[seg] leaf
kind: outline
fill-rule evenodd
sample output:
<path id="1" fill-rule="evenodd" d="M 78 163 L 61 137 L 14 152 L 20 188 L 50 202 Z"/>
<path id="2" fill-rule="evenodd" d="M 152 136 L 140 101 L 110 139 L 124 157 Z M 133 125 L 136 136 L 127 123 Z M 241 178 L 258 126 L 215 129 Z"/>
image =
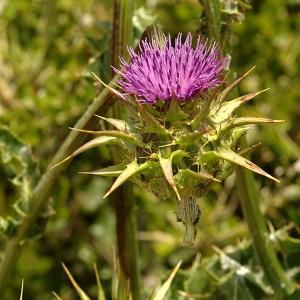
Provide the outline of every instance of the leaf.
<path id="1" fill-rule="evenodd" d="M 78 172 L 81 174 L 86 174 L 103 176 L 107 176 L 118 177 L 123 172 L 126 165 L 124 162 L 123 163 L 113 166 L 109 166 L 109 167 L 94 171 L 84 172 Z"/>
<path id="2" fill-rule="evenodd" d="M 215 246 L 213 246 L 214 251 L 219 252 L 221 265 L 223 270 L 234 270 L 234 272 L 239 278 L 239 288 L 242 285 L 246 293 L 250 293 L 247 287 L 246 286 L 245 282 L 243 282 L 243 278 L 246 278 L 257 286 L 261 288 L 266 294 L 269 294 L 272 290 L 271 286 L 268 283 L 265 278 L 264 276 L 262 280 L 262 278 L 261 274 L 253 272 L 251 269 L 242 265 L 237 261 L 228 256 L 227 254 Z"/>
<path id="3" fill-rule="evenodd" d="M 113 94 L 125 105 L 129 108 L 128 109 L 136 115 L 138 114 L 137 107 L 137 103 L 133 101 L 127 97 L 123 94 L 118 91 L 110 86 L 104 83 L 97 75 L 93 73 L 93 74 L 97 79 L 99 81 Z"/>
<path id="4" fill-rule="evenodd" d="M 188 169 L 183 169 L 185 170 L 179 170 L 177 174 L 174 177 L 175 181 L 180 185 L 184 187 L 191 187 L 191 188 L 200 184 L 205 181 L 210 180 L 218 182 L 222 182 L 221 181 L 215 178 L 207 172 L 203 170 L 202 170 L 198 173 L 195 172 Z"/>
<path id="5" fill-rule="evenodd" d="M 139 107 L 139 111 L 141 116 L 141 121 L 144 123 L 143 132 L 148 133 L 165 134 L 169 134 L 170 132 L 155 119 L 152 114 L 149 113 L 142 105 L 143 104 L 138 103 Z"/>
<path id="6" fill-rule="evenodd" d="M 244 95 L 233 100 L 224 103 L 218 107 L 217 106 L 212 109 L 210 113 L 210 116 L 213 122 L 219 124 L 229 119 L 237 108 L 243 104 L 254 98 L 256 96 L 270 89 L 266 89 L 252 94 Z"/>
<path id="7" fill-rule="evenodd" d="M 129 123 L 124 120 L 117 119 L 113 118 L 106 118 L 101 116 L 95 115 L 97 117 L 101 119 L 106 121 L 115 127 L 120 131 L 127 132 L 135 133 L 137 132 L 137 128 L 133 126 Z"/>
<path id="8" fill-rule="evenodd" d="M 215 151 L 209 151 L 204 153 L 200 156 L 199 161 L 201 163 L 208 163 L 217 159 L 223 159 L 231 162 L 235 164 L 239 165 L 252 171 L 262 175 L 271 179 L 277 182 L 281 182 L 261 169 L 253 163 L 233 151 L 229 148 L 222 142 L 221 141 L 219 148 Z"/>
<path id="9" fill-rule="evenodd" d="M 222 126 L 218 133 L 218 137 L 221 137 L 227 131 L 228 131 L 233 128 L 246 125 L 253 124 L 272 123 L 280 123 L 287 122 L 284 120 L 276 120 L 263 118 L 245 117 L 239 117 L 241 118 L 236 118 Z"/>
<path id="10" fill-rule="evenodd" d="M 163 300 L 165 296 L 169 289 L 173 279 L 175 276 L 182 262 L 183 261 L 179 261 L 179 262 L 176 266 L 167 280 L 158 291 L 153 300 Z"/>
<path id="11" fill-rule="evenodd" d="M 194 118 L 193 120 L 188 123 L 188 125 L 198 124 L 201 121 L 206 117 L 208 116 L 210 111 L 211 103 L 213 99 L 213 97 L 211 97 L 207 99 L 202 106 L 199 112 Z"/>
<path id="12" fill-rule="evenodd" d="M 172 156 L 171 156 L 168 158 L 164 158 L 160 155 L 157 155 L 157 159 L 158 158 L 163 171 L 166 178 L 168 182 L 177 195 L 178 201 L 180 201 L 180 196 L 178 191 L 173 177 L 172 164 Z"/>
<path id="13" fill-rule="evenodd" d="M 57 164 L 51 167 L 51 169 L 54 168 L 70 159 L 83 152 L 94 147 L 102 145 L 112 144 L 116 144 L 124 147 L 124 143 L 119 139 L 115 137 L 109 136 L 101 136 L 99 137 L 94 139 L 88 142 L 76 150 L 75 152 L 65 159 Z"/>
<path id="14" fill-rule="evenodd" d="M 103 198 L 105 198 L 110 194 L 117 188 L 133 176 L 141 173 L 148 168 L 151 162 L 147 162 L 141 165 L 138 164 L 136 159 L 129 164 L 125 166 L 125 170 L 121 173 L 110 189 L 104 196 Z"/>
<path id="15" fill-rule="evenodd" d="M 106 136 L 119 138 L 123 140 L 138 146 L 145 148 L 150 148 L 150 144 L 145 144 L 138 139 L 135 135 L 128 132 L 127 133 L 113 130 L 103 131 L 94 131 L 78 129 L 74 128 L 70 128 L 70 129 L 86 133 L 92 134 L 96 134 L 102 136 Z"/>
<path id="16" fill-rule="evenodd" d="M 14 210 L 10 215 L 0 218 L 0 232 L 10 236 L 13 232 L 14 228 L 21 224 L 30 207 L 34 188 L 39 177 L 37 164 L 32 154 L 30 146 L 25 143 L 13 132 L 6 126 L 0 126 L 0 162 L 5 165 L 5 169 L 10 169 L 10 178 L 6 179 L 11 182 L 15 187 L 15 194 L 9 199 L 11 199 L 8 203 Z M 41 228 L 34 228 L 31 232 L 32 234 L 40 233 Z"/>
<path id="17" fill-rule="evenodd" d="M 227 98 L 230 93 L 239 83 L 253 71 L 255 67 L 254 67 L 249 70 L 249 71 L 239 78 L 232 83 L 223 91 L 220 94 L 218 98 L 218 103 L 223 103 Z"/>
<path id="18" fill-rule="evenodd" d="M 262 143 L 260 143 L 262 142 L 258 143 L 248 148 L 242 150 L 238 152 L 239 155 L 244 157 L 247 156 L 252 153 L 255 149 L 259 147 Z"/>
<path id="19" fill-rule="evenodd" d="M 164 120 L 167 122 L 175 122 L 179 121 L 188 117 L 188 115 L 181 110 L 178 104 L 177 99 L 173 96 L 171 100 L 170 106 L 166 114 L 165 115 Z"/>
<path id="20" fill-rule="evenodd" d="M 202 138 L 204 134 L 210 131 L 210 127 L 209 129 L 208 127 L 203 130 L 198 131 L 196 132 L 190 133 L 183 135 L 177 140 L 176 139 L 175 144 L 184 145 L 188 145 Z"/>

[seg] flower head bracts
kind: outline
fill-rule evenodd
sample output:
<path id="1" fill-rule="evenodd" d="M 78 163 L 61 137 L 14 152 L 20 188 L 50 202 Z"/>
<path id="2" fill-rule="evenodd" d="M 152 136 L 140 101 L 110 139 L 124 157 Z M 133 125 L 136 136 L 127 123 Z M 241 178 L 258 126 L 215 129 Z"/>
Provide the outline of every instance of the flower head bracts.
<path id="1" fill-rule="evenodd" d="M 140 103 L 145 104 L 155 104 L 157 100 L 169 102 L 174 95 L 178 102 L 189 101 L 193 101 L 194 97 L 209 90 L 217 85 L 222 81 L 220 72 L 224 67 L 228 65 L 229 61 L 226 57 L 218 59 L 219 46 L 211 41 L 208 47 L 208 40 L 198 37 L 196 48 L 192 49 L 192 35 L 189 33 L 184 43 L 181 42 L 182 35 L 180 32 L 175 40 L 174 48 L 171 43 L 171 37 L 164 36 L 162 45 L 157 43 L 154 39 L 150 42 L 146 41 L 141 41 L 140 53 L 136 54 L 132 47 L 127 47 L 132 61 L 128 64 L 123 58 L 120 58 L 122 72 L 113 67 L 116 73 L 121 74 L 123 78 L 118 81 L 125 92 L 135 96 Z"/>

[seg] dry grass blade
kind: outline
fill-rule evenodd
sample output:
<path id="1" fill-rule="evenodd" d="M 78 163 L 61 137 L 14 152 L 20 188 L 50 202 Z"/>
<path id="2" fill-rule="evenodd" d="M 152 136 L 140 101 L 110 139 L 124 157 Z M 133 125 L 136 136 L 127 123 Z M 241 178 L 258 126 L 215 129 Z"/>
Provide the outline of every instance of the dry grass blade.
<path id="1" fill-rule="evenodd" d="M 96 265 L 94 262 L 94 267 L 96 278 L 98 290 L 98 300 L 106 300 L 105 294 L 101 283 L 97 269 Z"/>
<path id="2" fill-rule="evenodd" d="M 21 292 L 20 296 L 20 300 L 24 299 L 23 298 L 23 291 L 24 283 L 24 279 L 22 279 Z"/>
<path id="3" fill-rule="evenodd" d="M 179 262 L 176 266 L 171 274 L 167 280 L 162 286 L 157 293 L 153 300 L 163 300 L 172 282 L 172 281 L 176 274 L 182 262 L 183 261 L 179 261 Z"/>
<path id="4" fill-rule="evenodd" d="M 62 263 L 62 265 L 64 269 L 72 283 L 76 290 L 81 300 L 90 300 L 90 299 L 86 294 L 79 286 L 74 279 L 69 271 L 66 266 Z"/>
<path id="5" fill-rule="evenodd" d="M 54 291 L 52 291 L 53 295 L 59 300 L 64 300 L 58 296 Z"/>

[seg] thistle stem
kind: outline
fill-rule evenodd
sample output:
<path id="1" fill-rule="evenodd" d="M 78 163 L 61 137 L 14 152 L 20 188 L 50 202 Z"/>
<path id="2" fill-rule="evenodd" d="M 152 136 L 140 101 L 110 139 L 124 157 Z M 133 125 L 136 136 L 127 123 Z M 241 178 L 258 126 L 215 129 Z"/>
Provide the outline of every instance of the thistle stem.
<path id="1" fill-rule="evenodd" d="M 196 199 L 192 197 L 182 197 L 181 201 L 178 201 L 178 221 L 183 223 L 186 229 L 186 231 L 184 237 L 183 242 L 188 245 L 194 245 L 196 236 L 197 232 L 196 225 L 198 223 L 201 213 L 201 211 L 196 203 Z"/>
<path id="2" fill-rule="evenodd" d="M 132 192 L 132 183 L 126 183 L 115 191 L 115 202 L 117 225 L 117 233 L 118 253 L 121 271 L 120 284 L 126 288 L 128 280 L 129 281 L 132 298 L 137 300 L 141 299 L 140 290 L 140 279 L 139 256 L 138 245 L 136 235 L 136 228 L 135 205 L 134 198 Z"/>
<path id="3" fill-rule="evenodd" d="M 291 283 L 287 278 L 278 260 L 275 252 L 269 240 L 269 234 L 262 214 L 259 205 L 260 196 L 255 186 L 253 173 L 241 167 L 237 167 L 237 184 L 244 217 L 247 224 L 252 241 L 252 245 L 254 250 L 255 255 L 269 282 L 277 299 L 283 299 L 292 292 L 293 288 Z"/>
<path id="4" fill-rule="evenodd" d="M 115 208 L 117 224 L 116 232 L 117 238 L 118 252 L 120 267 L 120 286 L 126 289 L 129 280 L 130 290 L 132 299 L 141 299 L 140 290 L 140 277 L 138 244 L 136 236 L 136 222 L 134 206 L 134 199 L 132 191 L 132 184 L 127 182 L 118 188 L 114 193 L 115 199 Z M 116 67 L 119 63 L 119 56 L 127 59 L 129 55 L 127 50 L 127 46 L 132 44 L 132 26 L 133 4 L 133 0 L 114 0 L 114 14 L 112 36 L 110 64 Z M 124 106 L 117 102 L 112 109 L 113 118 L 124 118 L 128 113 Z M 114 164 L 118 163 L 121 155 L 120 148 L 110 147 Z"/>

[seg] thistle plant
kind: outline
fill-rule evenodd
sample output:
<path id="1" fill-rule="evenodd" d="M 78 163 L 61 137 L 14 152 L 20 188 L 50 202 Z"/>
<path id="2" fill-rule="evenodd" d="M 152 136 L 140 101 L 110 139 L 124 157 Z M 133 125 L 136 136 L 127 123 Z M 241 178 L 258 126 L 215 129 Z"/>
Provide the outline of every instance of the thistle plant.
<path id="1" fill-rule="evenodd" d="M 183 242 L 191 245 L 195 242 L 196 226 L 202 213 L 195 200 L 206 195 L 213 185 L 220 182 L 230 176 L 238 165 L 277 181 L 277 180 L 244 157 L 255 149 L 259 144 L 243 150 L 239 144 L 239 138 L 250 131 L 253 124 L 282 122 L 270 119 L 247 117 L 235 117 L 235 110 L 240 106 L 264 91 L 242 96 L 235 99 L 230 99 L 230 93 L 252 70 L 230 84 L 226 82 L 224 71 L 231 61 L 226 57 L 218 58 L 219 47 L 217 43 L 198 37 L 196 47 L 192 48 L 192 34 L 188 34 L 186 40 L 182 43 L 182 34 L 179 32 L 173 47 L 170 36 L 161 35 L 140 42 L 137 54 L 132 47 L 127 47 L 131 58 L 130 64 L 120 57 L 120 70 L 113 66 L 112 69 L 121 76 L 116 83 L 120 88 L 115 89 L 98 80 L 126 106 L 132 115 L 126 120 L 98 117 L 114 126 L 116 130 L 98 131 L 77 130 L 98 135 L 98 137 L 88 142 L 63 161 L 63 162 L 88 149 L 102 144 L 116 144 L 124 148 L 126 154 L 120 159 L 121 163 L 104 169 L 83 173 L 105 176 L 118 177 L 104 197 L 106 197 L 128 179 L 161 199 L 176 200 L 178 206 L 177 221 L 184 224 L 186 231 Z"/>

